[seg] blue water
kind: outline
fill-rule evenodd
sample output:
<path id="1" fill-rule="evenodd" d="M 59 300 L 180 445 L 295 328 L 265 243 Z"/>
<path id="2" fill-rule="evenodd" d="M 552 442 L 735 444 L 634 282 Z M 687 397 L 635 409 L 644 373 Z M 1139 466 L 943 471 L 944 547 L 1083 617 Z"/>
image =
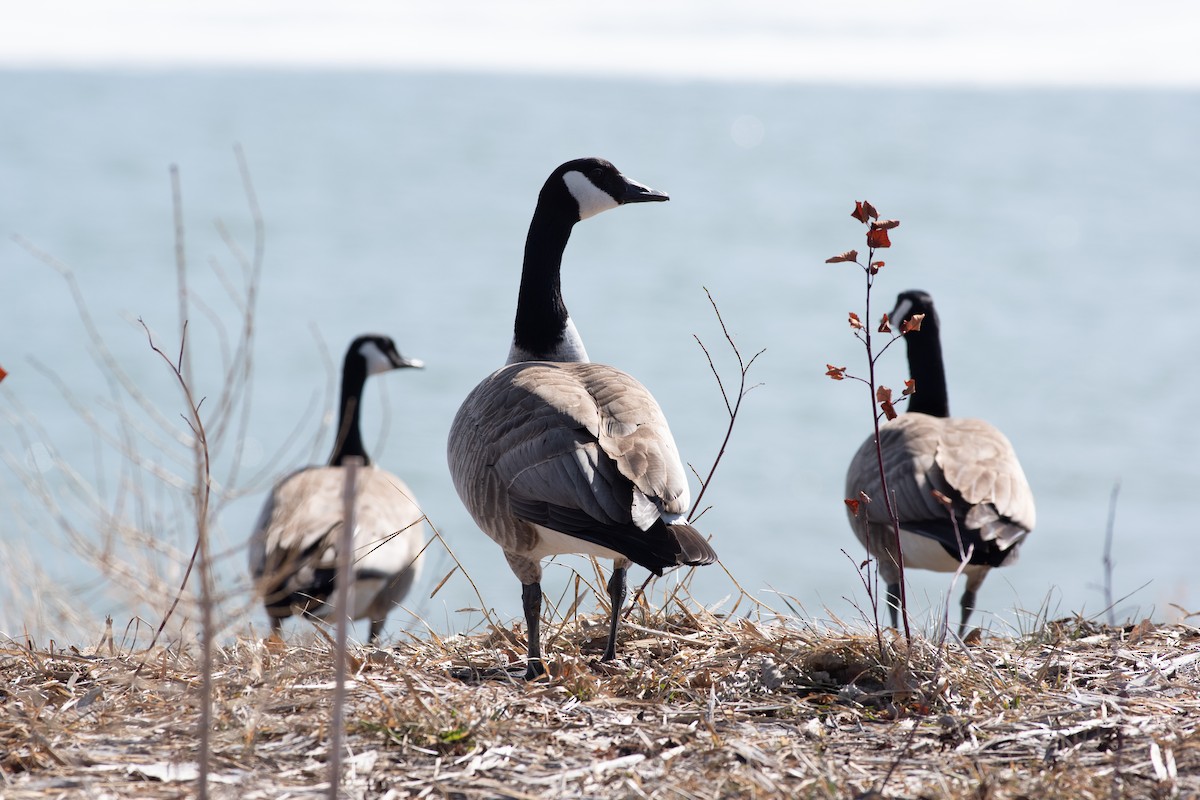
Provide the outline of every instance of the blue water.
<path id="1" fill-rule="evenodd" d="M 552 167 L 573 156 L 600 155 L 673 198 L 669 204 L 619 209 L 576 227 L 564 264 L 565 299 L 593 357 L 640 376 L 663 404 L 685 460 L 706 474 L 724 435 L 725 407 L 695 334 L 710 349 L 729 389 L 737 373 L 703 288 L 709 289 L 745 358 L 766 347 L 750 373 L 751 391 L 705 502 L 714 506 L 701 523 L 737 584 L 783 610 L 782 592 L 809 617 L 855 620 L 866 600 L 853 566 L 862 556 L 843 515 L 844 466 L 870 427 L 865 389 L 823 378 L 826 362 L 864 371 L 863 355 L 845 325 L 847 311 L 862 311 L 862 276 L 824 259 L 863 242 L 849 211 L 863 197 L 900 222 L 874 297 L 877 315 L 905 288 L 930 290 L 942 317 L 953 412 L 990 419 L 1012 439 L 1038 498 L 1038 525 L 1015 567 L 992 573 L 980 595 L 984 623 L 1002 631 L 1019 628 L 1044 605 L 1051 614 L 1100 613 L 1109 491 L 1120 480 L 1111 573 L 1119 616 L 1175 617 L 1200 605 L 1190 574 L 1199 436 L 1190 416 L 1199 389 L 1189 301 L 1198 289 L 1189 222 L 1200 205 L 1200 93 L 1175 91 L 898 89 L 468 74 L 217 71 L 142 73 L 0 71 L 0 365 L 11 374 L 0 385 L 0 499 L 5 553 L 15 577 L 0 596 L 0 631 L 58 635 L 154 612 L 190 552 L 188 451 L 181 396 L 165 361 L 150 350 L 139 316 L 171 354 L 180 343 L 169 164 L 179 168 L 190 289 L 193 384 L 214 414 L 224 385 L 222 351 L 236 343 L 238 308 L 211 264 L 240 288 L 240 269 L 213 221 L 220 219 L 243 252 L 253 252 L 253 222 L 233 147 L 242 147 L 266 229 L 256 314 L 253 391 L 244 436 L 231 426 L 216 458 L 220 587 L 233 631 L 247 595 L 241 546 L 271 479 L 326 455 L 334 363 L 356 333 L 382 330 L 429 367 L 372 380 L 363 412 L 374 458 L 403 477 L 500 619 L 519 617 L 519 588 L 494 544 L 474 528 L 453 491 L 444 461 L 445 432 L 461 398 L 507 354 L 525 229 L 539 188 Z M 480 601 L 459 573 L 429 600 L 428 594 L 453 564 L 439 544 L 411 605 L 438 630 L 463 630 L 478 621 Z M 90 335 L 63 279 L 11 233 L 71 268 L 100 335 L 149 408 L 138 406 L 96 366 Z M 705 568 L 690 585 L 697 601 L 714 604 L 739 590 L 719 568 Z M 947 575 L 913 574 L 913 601 L 922 620 L 946 590 Z M 155 544 L 157 557 L 100 521 L 87 496 Z M 51 517 L 42 489 L 84 541 L 102 549 L 85 557 Z M 883 382 L 896 386 L 906 375 L 899 347 L 882 361 Z M 567 590 L 569 570 L 548 571 L 547 596 Z M 138 584 L 151 585 L 152 603 L 129 600 Z M 590 575 L 582 559 L 562 562 Z"/>

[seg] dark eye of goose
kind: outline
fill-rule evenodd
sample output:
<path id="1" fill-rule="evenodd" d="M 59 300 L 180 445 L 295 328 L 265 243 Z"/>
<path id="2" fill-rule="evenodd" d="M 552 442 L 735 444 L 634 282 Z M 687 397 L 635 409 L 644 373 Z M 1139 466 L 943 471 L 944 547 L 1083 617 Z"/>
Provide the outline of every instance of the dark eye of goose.
<path id="1" fill-rule="evenodd" d="M 597 167 L 591 171 L 590 176 L 593 181 L 598 181 L 602 179 L 604 172 L 601 168 Z"/>

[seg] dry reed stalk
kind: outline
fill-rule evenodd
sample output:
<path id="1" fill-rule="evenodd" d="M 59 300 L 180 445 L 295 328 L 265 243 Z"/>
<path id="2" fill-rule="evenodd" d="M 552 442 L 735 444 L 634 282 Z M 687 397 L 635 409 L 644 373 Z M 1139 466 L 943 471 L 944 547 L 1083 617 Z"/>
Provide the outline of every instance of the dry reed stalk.
<path id="1" fill-rule="evenodd" d="M 342 768 L 342 751 L 344 740 L 344 714 L 348 659 L 347 644 L 348 629 L 351 622 L 352 572 L 352 555 L 356 518 L 355 500 L 357 472 L 363 465 L 363 459 L 356 456 L 346 457 L 344 464 L 345 472 L 342 501 L 343 505 L 343 522 L 337 549 L 336 580 L 335 590 L 336 596 L 334 607 L 336 611 L 334 659 L 335 663 L 335 684 L 329 748 L 329 800 L 337 800 Z"/>

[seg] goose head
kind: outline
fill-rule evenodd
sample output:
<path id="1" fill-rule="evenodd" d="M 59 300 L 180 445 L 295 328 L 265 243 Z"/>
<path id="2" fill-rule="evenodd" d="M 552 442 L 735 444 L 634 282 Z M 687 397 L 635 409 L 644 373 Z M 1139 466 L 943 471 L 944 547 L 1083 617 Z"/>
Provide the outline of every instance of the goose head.
<path id="1" fill-rule="evenodd" d="M 560 165 L 548 178 L 539 197 L 539 207 L 559 206 L 574 217 L 574 221 L 581 221 L 623 204 L 667 201 L 670 197 L 665 193 L 651 188 L 622 174 L 610 161 L 595 157 L 572 160 Z"/>
<path id="2" fill-rule="evenodd" d="M 925 321 L 937 324 L 937 315 L 931 295 L 925 291 L 913 289 L 902 292 L 898 295 L 893 311 L 889 314 L 890 322 L 894 328 L 898 328 L 903 321 L 917 314 L 925 314 Z"/>
<path id="3" fill-rule="evenodd" d="M 420 368 L 424 366 L 421 360 L 403 357 L 390 337 L 377 334 L 368 334 L 357 337 L 348 348 L 344 359 L 338 424 L 333 452 L 328 463 L 332 466 L 340 466 L 351 456 L 361 458 L 364 464 L 371 464 L 363 444 L 359 424 L 362 392 L 368 376 L 400 368 Z"/>
<path id="4" fill-rule="evenodd" d="M 552 172 L 540 191 L 527 237 L 512 343 L 507 363 L 538 360 L 565 362 L 586 362 L 588 358 L 582 340 L 569 316 L 562 297 L 560 272 L 564 250 L 576 223 L 618 206 L 627 204 L 667 201 L 669 196 L 623 175 L 611 162 L 598 158 L 583 158 L 565 162 Z"/>
<path id="5" fill-rule="evenodd" d="M 421 360 L 403 357 L 399 352 L 393 340 L 387 336 L 376 334 L 368 334 L 357 337 L 348 348 L 344 363 L 344 370 L 346 374 L 358 373 L 365 377 L 400 368 L 421 368 L 425 365 Z"/>

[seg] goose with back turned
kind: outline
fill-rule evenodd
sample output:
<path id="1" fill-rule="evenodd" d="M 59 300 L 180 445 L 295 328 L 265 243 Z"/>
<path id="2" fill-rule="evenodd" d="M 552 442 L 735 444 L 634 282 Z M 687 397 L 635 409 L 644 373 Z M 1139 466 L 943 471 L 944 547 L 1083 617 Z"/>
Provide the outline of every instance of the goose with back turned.
<path id="1" fill-rule="evenodd" d="M 684 519 L 690 503 L 687 477 L 664 414 L 650 392 L 633 377 L 613 367 L 591 362 L 562 299 L 560 273 L 563 253 L 575 223 L 623 204 L 667 201 L 668 196 L 627 178 L 606 160 L 591 158 L 567 162 L 553 171 L 540 192 L 527 235 L 513 335 L 507 364 L 482 381 L 466 398 L 453 421 L 448 440 L 448 462 L 457 492 L 479 527 L 501 547 L 509 565 L 522 584 L 522 603 L 528 634 L 527 680 L 545 672 L 540 650 L 541 560 L 552 555 L 573 553 L 613 559 L 614 568 L 607 587 L 612 610 L 603 661 L 615 658 L 619 616 L 626 593 L 626 571 L 634 562 L 657 574 L 675 566 L 711 564 L 717 557 L 703 536 Z"/>
<path id="2" fill-rule="evenodd" d="M 367 377 L 394 369 L 423 367 L 422 361 L 402 357 L 391 338 L 379 335 L 362 335 L 351 343 L 344 358 L 338 424 L 333 452 L 327 465 L 305 467 L 290 474 L 274 486 L 264 505 L 249 544 L 250 572 L 277 636 L 285 619 L 297 613 L 321 619 L 333 616 L 338 543 L 344 516 L 343 496 L 348 458 L 357 457 L 364 466 L 357 471 L 352 561 L 353 581 L 349 591 L 350 618 L 370 620 L 369 641 L 377 644 L 389 611 L 405 596 L 420 572 L 424 533 L 423 515 L 404 481 L 371 463 L 364 446 L 359 425 L 362 394 Z"/>
<path id="3" fill-rule="evenodd" d="M 929 293 L 914 290 L 901 293 L 890 317 L 894 327 L 918 314 L 924 314 L 919 329 L 904 333 L 910 372 L 916 391 L 909 397 L 907 412 L 881 426 L 880 437 L 888 488 L 896 505 L 904 567 L 952 573 L 958 569 L 968 551 L 959 633 L 963 637 L 982 582 L 991 569 L 1015 563 L 1021 543 L 1035 526 L 1034 497 L 1011 443 L 998 429 L 983 420 L 950 416 L 940 337 L 940 322 Z M 870 435 L 853 457 L 846 478 L 846 498 L 855 499 L 863 493 L 872 500 L 848 511 L 855 535 L 877 562 L 880 574 L 886 584 L 893 628 L 897 624 L 900 590 L 894 533 L 882 495 L 874 438 Z M 935 489 L 950 501 L 949 508 L 933 495 Z"/>

